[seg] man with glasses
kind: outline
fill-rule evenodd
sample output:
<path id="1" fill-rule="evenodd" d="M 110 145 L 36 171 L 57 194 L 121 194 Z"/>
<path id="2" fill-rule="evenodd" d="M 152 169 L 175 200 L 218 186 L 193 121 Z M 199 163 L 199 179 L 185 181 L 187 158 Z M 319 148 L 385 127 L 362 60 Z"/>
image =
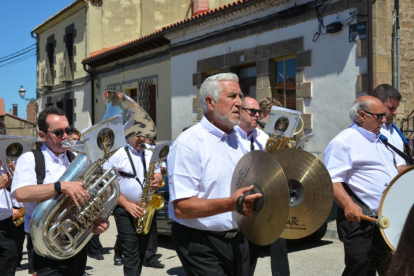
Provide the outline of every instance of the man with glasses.
<path id="1" fill-rule="evenodd" d="M 397 114 L 397 109 L 399 106 L 401 99 L 401 95 L 393 86 L 386 84 L 382 84 L 375 88 L 371 95 L 377 98 L 384 104 L 386 113 L 386 122 L 382 126 L 381 133 L 387 138 L 389 143 L 396 147 L 396 148 L 402 152 L 404 152 L 404 147 L 406 150 L 406 152 L 410 157 L 411 155 L 410 149 L 407 141 L 401 132 L 398 128 L 393 122 Z M 397 160 L 397 166 L 406 165 L 405 159 L 400 158 Z"/>
<path id="2" fill-rule="evenodd" d="M 251 97 L 245 97 L 243 101 L 240 124 L 234 128 L 238 136 L 239 140 L 243 145 L 246 152 L 257 150 L 264 150 L 269 136 L 263 131 L 257 128 L 258 126 L 258 121 L 263 111 L 259 107 L 258 101 Z M 280 238 L 270 245 L 271 261 L 272 276 L 278 275 L 283 276 L 290 275 L 289 263 L 287 253 L 286 239 Z M 253 275 L 257 263 L 258 253 L 261 247 L 250 242 L 249 243 L 251 274 L 249 275 Z M 275 100 L 277 103 L 281 104 Z"/>
<path id="3" fill-rule="evenodd" d="M 361 214 L 377 217 L 380 203 L 383 192 L 387 186 L 398 173 L 394 160 L 396 154 L 388 149 L 379 138 L 382 124 L 386 122 L 386 109 L 380 100 L 371 96 L 362 96 L 356 100 L 350 112 L 350 116 L 353 121 L 352 126 L 342 131 L 330 142 L 326 149 L 324 162 L 330 174 L 333 184 L 334 198 L 339 206 L 337 214 L 337 226 L 339 239 L 344 243 L 345 255 L 345 269 L 342 275 L 375 275 L 376 270 L 381 276 L 386 272 L 388 265 L 387 257 L 391 253 L 375 223 L 360 220 Z"/>
<path id="4" fill-rule="evenodd" d="M 69 195 L 77 206 L 84 205 L 89 198 L 89 195 L 83 187 L 83 183 L 79 181 L 75 182 L 59 182 L 58 180 L 66 170 L 70 163 L 70 156 L 67 152 L 68 148 L 62 147 L 62 142 L 69 139 L 69 135 L 73 132 L 63 111 L 54 107 L 48 107 L 39 114 L 38 121 L 39 135 L 44 143 L 38 153 L 32 152 L 28 152 L 24 154 L 18 159 L 15 172 L 13 179 L 11 193 L 15 193 L 16 199 L 24 204 L 26 210 L 25 225 L 25 231 L 30 234 L 30 219 L 38 202 L 47 200 L 60 194 Z M 83 275 L 86 267 L 87 253 L 85 246 L 78 254 L 71 258 L 60 261 L 52 260 L 33 253 L 33 268 L 37 273 L 37 275 Z M 94 222 L 93 233 L 102 233 L 108 228 L 109 223 L 106 219 L 98 218 Z M 36 163 L 35 153 L 44 160 L 44 175 L 41 176 L 42 180 L 38 179 L 39 173 L 36 172 L 36 167 L 40 165 Z"/>

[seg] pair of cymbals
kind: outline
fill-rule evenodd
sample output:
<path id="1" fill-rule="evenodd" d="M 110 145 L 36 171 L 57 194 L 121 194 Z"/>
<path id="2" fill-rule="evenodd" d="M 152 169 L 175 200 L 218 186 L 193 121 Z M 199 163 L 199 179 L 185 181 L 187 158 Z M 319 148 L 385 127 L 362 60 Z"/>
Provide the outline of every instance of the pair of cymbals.
<path id="1" fill-rule="evenodd" d="M 280 237 L 291 239 L 297 239 L 308 236 L 317 230 L 325 221 L 330 212 L 333 201 L 333 188 L 329 174 L 322 162 L 315 156 L 303 150 L 286 148 L 269 154 L 262 151 L 252 151 L 241 158 L 233 174 L 232 183 L 233 187 L 240 188 L 254 185 L 256 191 L 260 190 L 263 195 L 260 201 L 261 210 L 251 216 L 236 215 L 236 219 L 243 234 L 252 242 L 259 245 L 267 245 L 272 243 Z"/>

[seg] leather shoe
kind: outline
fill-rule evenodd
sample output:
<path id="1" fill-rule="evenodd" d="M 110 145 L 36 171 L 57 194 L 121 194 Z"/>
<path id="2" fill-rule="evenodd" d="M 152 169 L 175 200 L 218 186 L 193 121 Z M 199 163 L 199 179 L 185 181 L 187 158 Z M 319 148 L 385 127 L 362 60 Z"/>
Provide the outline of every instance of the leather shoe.
<path id="1" fill-rule="evenodd" d="M 96 253 L 95 255 L 95 259 L 98 260 L 104 260 L 103 254 L 101 253 Z"/>
<path id="2" fill-rule="evenodd" d="M 16 268 L 16 271 L 23 271 L 22 265 L 18 265 Z"/>
<path id="3" fill-rule="evenodd" d="M 157 260 L 153 260 L 155 261 L 152 261 L 146 264 L 146 267 L 151 267 L 155 268 L 160 269 L 165 267 L 165 265 L 161 263 Z"/>
<path id="4" fill-rule="evenodd" d="M 115 256 L 114 259 L 114 265 L 119 266 L 123 265 L 123 262 L 122 257 L 118 256 Z"/>

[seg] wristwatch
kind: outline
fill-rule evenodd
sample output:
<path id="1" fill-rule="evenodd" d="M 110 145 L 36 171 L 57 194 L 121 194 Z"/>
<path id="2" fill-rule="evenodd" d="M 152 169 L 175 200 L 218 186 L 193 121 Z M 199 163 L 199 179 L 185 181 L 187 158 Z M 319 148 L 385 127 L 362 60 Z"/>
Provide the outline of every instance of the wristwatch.
<path id="1" fill-rule="evenodd" d="M 58 182 L 54 183 L 54 188 L 57 192 L 59 194 L 63 193 L 61 191 L 61 184 L 58 180 Z"/>

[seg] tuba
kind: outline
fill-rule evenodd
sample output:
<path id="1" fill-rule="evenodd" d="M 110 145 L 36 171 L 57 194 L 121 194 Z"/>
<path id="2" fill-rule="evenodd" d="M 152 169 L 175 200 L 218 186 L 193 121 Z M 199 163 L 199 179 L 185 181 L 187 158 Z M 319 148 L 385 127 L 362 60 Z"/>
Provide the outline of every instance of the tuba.
<path id="1" fill-rule="evenodd" d="M 117 169 L 112 167 L 104 171 L 103 165 L 114 151 L 108 153 L 106 147 L 104 156 L 93 163 L 89 162 L 86 154 L 80 149 L 69 144 L 64 144 L 79 153 L 59 180 L 68 182 L 77 181 L 83 181 L 85 190 L 89 193 L 90 198 L 83 206 L 77 207 L 69 196 L 58 195 L 39 204 L 36 208 L 31 219 L 30 231 L 34 248 L 38 254 L 56 260 L 64 260 L 77 254 L 88 242 L 92 238 L 93 220 L 99 217 L 108 217 L 117 204 L 120 194 L 120 189 L 117 180 Z M 102 121 L 121 114 L 124 127 L 124 134 L 127 140 L 138 135 L 150 138 L 154 137 L 156 133 L 155 125 L 146 112 L 135 102 L 129 97 L 116 91 L 105 91 L 104 99 L 107 109 Z"/>

